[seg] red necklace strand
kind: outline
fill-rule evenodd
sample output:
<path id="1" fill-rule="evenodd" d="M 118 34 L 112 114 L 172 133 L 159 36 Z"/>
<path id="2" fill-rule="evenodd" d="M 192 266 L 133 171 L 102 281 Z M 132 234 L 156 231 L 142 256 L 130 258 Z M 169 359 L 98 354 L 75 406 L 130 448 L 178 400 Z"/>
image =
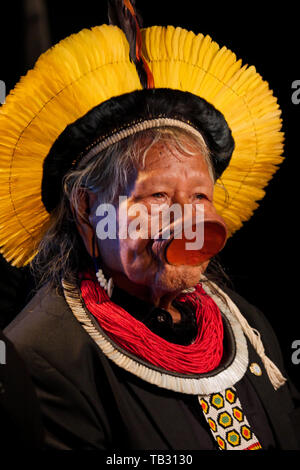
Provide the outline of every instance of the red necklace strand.
<path id="1" fill-rule="evenodd" d="M 195 293 L 182 294 L 176 299 L 182 302 L 189 302 L 196 314 L 198 333 L 194 342 L 187 346 L 180 345 L 168 342 L 151 331 L 142 323 L 118 305 L 112 302 L 105 291 L 96 280 L 85 275 L 80 287 L 83 300 L 88 310 L 97 320 L 100 326 L 111 339 L 125 350 L 144 360 L 149 363 L 169 371 L 187 374 L 200 374 L 214 370 L 220 363 L 223 352 L 223 327 L 222 318 L 218 307 L 213 300 L 206 293 L 200 284 L 195 285 Z"/>

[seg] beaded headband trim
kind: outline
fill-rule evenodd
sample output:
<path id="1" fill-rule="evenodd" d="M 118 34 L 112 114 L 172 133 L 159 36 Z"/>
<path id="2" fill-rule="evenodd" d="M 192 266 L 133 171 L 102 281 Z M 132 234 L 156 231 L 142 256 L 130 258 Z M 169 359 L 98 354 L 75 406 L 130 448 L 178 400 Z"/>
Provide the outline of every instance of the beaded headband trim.
<path id="1" fill-rule="evenodd" d="M 102 136 L 85 149 L 85 152 L 83 152 L 73 161 L 72 166 L 77 166 L 79 162 L 85 162 L 85 163 L 100 152 L 113 145 L 130 136 L 143 131 L 155 128 L 168 127 L 183 129 L 202 141 L 203 145 L 206 147 L 207 145 L 202 135 L 195 127 L 188 123 L 177 119 L 161 117 L 138 122 L 133 122 L 126 127 L 120 129 L 108 136 Z"/>

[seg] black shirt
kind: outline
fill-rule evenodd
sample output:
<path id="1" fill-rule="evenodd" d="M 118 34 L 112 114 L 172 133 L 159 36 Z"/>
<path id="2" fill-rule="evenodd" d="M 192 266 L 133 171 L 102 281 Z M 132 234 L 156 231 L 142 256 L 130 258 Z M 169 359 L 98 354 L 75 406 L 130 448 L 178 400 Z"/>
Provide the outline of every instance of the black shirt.
<path id="1" fill-rule="evenodd" d="M 28 305 L 6 329 L 6 334 L 13 342 L 25 361 L 35 385 L 40 402 L 45 430 L 46 447 L 51 449 L 104 450 L 204 450 L 215 449 L 216 445 L 204 419 L 197 397 L 177 392 L 152 384 L 111 361 L 104 353 L 69 307 L 64 297 L 46 285 L 35 296 Z M 299 449 L 299 409 L 295 408 L 297 396 L 289 381 L 275 391 L 268 378 L 262 362 L 251 344 L 247 341 L 249 362 L 259 364 L 263 373 L 258 377 L 248 369 L 240 382 L 235 385 L 244 411 L 252 428 L 264 449 L 270 449 L 274 444 L 271 429 L 278 449 Z M 231 290 L 229 295 L 251 326 L 260 332 L 268 356 L 285 373 L 279 346 L 273 331 L 263 314 Z"/>
<path id="2" fill-rule="evenodd" d="M 128 293 L 119 287 L 115 285 L 111 299 L 114 303 L 118 304 L 137 319 L 142 322 L 154 333 L 160 336 L 170 342 L 183 345 L 191 344 L 197 334 L 197 327 L 196 316 L 191 306 L 186 303 L 180 302 L 175 299 L 172 303 L 181 314 L 181 321 L 178 323 L 174 323 L 169 312 L 133 296 Z M 244 376 L 235 386 L 242 406 L 252 430 L 258 439 L 264 450 L 275 448 L 275 443 L 272 431 L 265 412 L 259 399 L 249 380 Z M 200 434 L 203 447 L 209 450 L 218 449 L 218 445 L 213 437 L 196 396 L 183 394 L 182 404 L 183 412 L 192 415 L 191 423 L 193 423 L 194 431 Z M 229 352 L 224 350 L 224 354 Z M 225 322 L 223 327 L 226 328 Z"/>

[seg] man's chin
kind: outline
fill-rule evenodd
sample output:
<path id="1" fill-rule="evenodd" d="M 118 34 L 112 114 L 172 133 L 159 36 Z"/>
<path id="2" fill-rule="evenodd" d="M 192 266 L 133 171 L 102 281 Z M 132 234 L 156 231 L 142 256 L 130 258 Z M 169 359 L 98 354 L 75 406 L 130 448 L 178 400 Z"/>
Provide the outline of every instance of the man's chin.
<path id="1" fill-rule="evenodd" d="M 178 266 L 174 266 L 165 264 L 164 269 L 159 271 L 155 275 L 155 279 L 153 283 L 153 288 L 163 293 L 179 292 L 185 289 L 195 286 L 199 282 L 204 271 L 206 267 L 201 266 L 193 267 L 184 265 Z"/>

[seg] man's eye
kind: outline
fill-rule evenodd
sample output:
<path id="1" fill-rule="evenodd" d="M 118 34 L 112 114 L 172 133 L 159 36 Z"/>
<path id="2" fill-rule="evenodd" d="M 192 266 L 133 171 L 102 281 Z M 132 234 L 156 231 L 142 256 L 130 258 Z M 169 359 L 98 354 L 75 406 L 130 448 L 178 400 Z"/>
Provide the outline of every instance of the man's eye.
<path id="1" fill-rule="evenodd" d="M 206 198 L 205 194 L 199 193 L 197 193 L 196 196 L 197 199 L 205 199 Z"/>
<path id="2" fill-rule="evenodd" d="M 156 192 L 158 193 L 154 193 L 153 192 L 152 197 L 159 198 L 165 197 L 165 194 L 160 192 Z"/>

